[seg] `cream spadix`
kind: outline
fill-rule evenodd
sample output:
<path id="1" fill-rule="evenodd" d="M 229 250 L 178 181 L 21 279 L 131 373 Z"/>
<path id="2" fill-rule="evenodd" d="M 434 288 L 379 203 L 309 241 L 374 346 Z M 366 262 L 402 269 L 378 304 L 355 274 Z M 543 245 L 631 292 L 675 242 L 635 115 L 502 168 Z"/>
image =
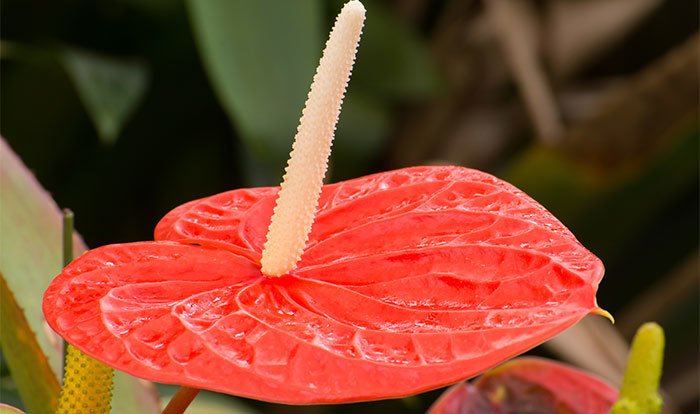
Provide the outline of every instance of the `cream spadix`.
<path id="1" fill-rule="evenodd" d="M 281 276 L 294 269 L 302 254 L 313 223 L 330 153 L 332 142 L 342 103 L 351 72 L 365 16 L 365 9 L 359 1 L 350 1 L 343 8 L 337 18 L 328 40 L 312 83 L 297 131 L 274 210 L 261 258 L 262 273 L 267 276 Z"/>

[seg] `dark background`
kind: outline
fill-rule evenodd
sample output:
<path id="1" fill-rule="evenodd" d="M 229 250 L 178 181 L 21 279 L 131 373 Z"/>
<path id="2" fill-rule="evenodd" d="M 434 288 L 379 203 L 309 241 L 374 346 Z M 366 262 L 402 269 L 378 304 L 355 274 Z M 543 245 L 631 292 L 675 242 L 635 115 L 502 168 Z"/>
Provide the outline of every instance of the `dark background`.
<path id="1" fill-rule="evenodd" d="M 698 368 L 698 2 L 680 0 L 650 1 L 648 9 L 629 1 L 588 2 L 597 13 L 583 24 L 597 30 L 568 33 L 585 14 L 561 8 L 586 0 L 516 1 L 527 7 L 508 15 L 505 25 L 494 24 L 494 1 L 366 1 L 368 17 L 349 94 L 335 143 L 330 181 L 416 164 L 451 163 L 482 169 L 516 184 L 552 211 L 606 264 L 607 272 L 598 295 L 600 305 L 617 316 L 619 332 L 629 339 L 641 318 L 658 320 L 666 329 L 668 338 L 664 386 L 681 412 L 697 412 Z M 228 91 L 211 77 L 213 63 L 203 52 L 201 25 L 215 29 L 216 21 L 196 21 L 193 2 L 148 1 L 4 0 L 0 5 L 2 29 L 0 110 L 0 132 L 61 206 L 75 211 L 77 228 L 90 246 L 149 239 L 160 216 L 185 201 L 242 186 L 277 185 L 296 126 L 310 78 L 340 2 L 309 1 L 296 3 L 311 10 L 311 40 L 302 52 L 275 55 L 259 37 L 244 38 L 214 52 L 231 54 L 239 62 L 269 60 L 270 72 L 260 71 L 258 81 L 261 101 L 286 103 L 283 110 L 261 106 L 256 113 L 275 125 L 273 133 L 251 127 L 245 115 L 225 103 Z M 274 40 L 296 32 L 269 0 L 268 15 L 252 13 L 257 6 L 243 7 L 230 24 L 244 19 Z M 116 133 L 99 133 L 95 102 L 85 98 L 84 88 L 97 88 L 103 107 L 109 108 L 125 87 L 137 96 L 122 110 L 104 109 L 107 119 L 116 120 Z M 522 52 L 533 58 L 555 112 L 524 98 L 531 78 L 522 79 Z M 366 412 L 422 412 L 439 393 L 434 392 L 413 399 L 362 404 Z M 265 76 L 289 74 L 287 89 L 264 88 Z M 265 412 L 310 412 L 306 409 L 252 403 Z M 354 412 L 360 406 L 314 407 L 313 412 Z M 88 63 L 88 75 L 77 71 L 72 59 Z M 509 47 L 509 39 L 521 39 L 529 33 L 532 41 Z M 554 121 L 538 124 L 537 118 L 554 113 Z M 88 80 L 91 69 L 98 72 L 97 87 Z M 142 82 L 120 82 L 130 76 Z M 248 105 L 244 95 L 236 101 Z"/>

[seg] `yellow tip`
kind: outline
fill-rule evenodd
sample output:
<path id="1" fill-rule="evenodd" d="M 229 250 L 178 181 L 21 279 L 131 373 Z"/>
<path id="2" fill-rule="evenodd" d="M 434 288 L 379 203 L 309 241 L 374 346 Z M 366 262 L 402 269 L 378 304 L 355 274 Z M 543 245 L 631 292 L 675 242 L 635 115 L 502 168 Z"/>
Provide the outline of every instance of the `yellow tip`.
<path id="1" fill-rule="evenodd" d="M 365 8 L 359 1 L 353 0 L 344 6 L 337 18 L 328 40 L 314 78 L 299 125 L 268 232 L 261 259 L 262 273 L 268 276 L 281 276 L 293 270 L 300 259 L 312 226 L 325 174 L 337 120 L 354 61 L 365 15 Z"/>
<path id="2" fill-rule="evenodd" d="M 589 313 L 594 314 L 607 318 L 612 324 L 615 324 L 615 320 L 612 314 L 605 310 L 601 308 L 596 308 Z"/>

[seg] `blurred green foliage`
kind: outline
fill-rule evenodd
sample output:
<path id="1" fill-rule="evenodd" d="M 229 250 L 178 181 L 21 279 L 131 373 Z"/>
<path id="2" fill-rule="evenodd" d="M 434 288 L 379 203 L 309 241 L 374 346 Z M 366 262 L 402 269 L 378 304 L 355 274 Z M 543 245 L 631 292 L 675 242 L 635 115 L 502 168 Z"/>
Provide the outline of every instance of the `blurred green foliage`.
<path id="1" fill-rule="evenodd" d="M 243 0 L 216 0 L 207 2 L 193 1 L 188 2 L 192 25 L 205 68 L 215 90 L 233 125 L 240 134 L 252 157 L 267 167 L 277 167 L 286 160 L 290 145 L 289 136 L 293 136 L 315 66 L 320 57 L 321 35 L 321 4 L 317 1 L 307 1 L 298 3 L 269 0 L 251 2 Z"/>
<path id="2" fill-rule="evenodd" d="M 78 50 L 65 49 L 60 52 L 60 60 L 65 66 L 66 71 L 73 83 L 77 93 L 95 125 L 99 137 L 107 144 L 112 144 L 117 138 L 123 126 L 136 108 L 145 91 L 147 82 L 147 72 L 144 66 L 136 61 L 131 61 L 112 59 Z"/>
<path id="3" fill-rule="evenodd" d="M 0 132 L 61 206 L 76 212 L 76 225 L 90 246 L 149 239 L 159 217 L 182 202 L 234 188 L 278 183 L 322 45 L 342 2 L 337 0 L 272 1 L 221 0 L 176 2 L 165 0 L 81 0 L 35 1 L 5 0 L 0 5 L 2 23 L 0 111 Z M 477 165 L 512 181 L 554 212 L 606 264 L 607 274 L 600 289 L 599 304 L 617 315 L 652 284 L 664 283 L 677 265 L 698 249 L 698 113 L 676 126 L 656 129 L 621 123 L 608 142 L 636 136 L 640 128 L 651 131 L 641 145 L 646 153 L 643 161 L 628 165 L 624 156 L 613 155 L 606 163 L 625 166 L 617 170 L 536 142 L 511 79 L 503 78 L 504 64 L 495 45 L 489 42 L 481 2 L 448 1 L 424 2 L 367 0 L 368 18 L 334 145 L 330 182 L 404 165 L 407 161 L 396 156 L 403 146 L 415 145 L 421 163 L 461 161 L 461 154 L 443 148 L 470 148 Z M 595 91 L 602 79 L 615 78 L 620 85 L 655 62 L 697 30 L 695 2 L 668 2 L 621 42 L 600 54 L 603 58 L 554 85 L 562 94 L 572 88 Z M 659 316 L 667 332 L 669 373 L 697 361 L 698 325 L 696 294 L 690 294 Z M 329 407 L 281 407 L 248 401 L 262 412 L 422 412 L 439 393 L 433 392 L 414 399 Z M 471 114 L 496 108 L 495 122 L 508 125 L 511 136 L 498 143 L 499 153 L 479 153 L 479 136 L 459 136 Z M 669 87 L 669 96 L 638 95 L 625 108 L 641 101 L 661 115 L 676 92 Z M 425 132 L 422 146 L 406 138 L 406 130 Z M 454 136 L 467 141 L 468 147 L 454 145 Z M 11 401 L 12 392 L 3 392 L 3 401 Z M 452 46 L 454 55 L 445 54 L 445 45 Z M 535 2 L 544 10 L 551 1 Z"/>

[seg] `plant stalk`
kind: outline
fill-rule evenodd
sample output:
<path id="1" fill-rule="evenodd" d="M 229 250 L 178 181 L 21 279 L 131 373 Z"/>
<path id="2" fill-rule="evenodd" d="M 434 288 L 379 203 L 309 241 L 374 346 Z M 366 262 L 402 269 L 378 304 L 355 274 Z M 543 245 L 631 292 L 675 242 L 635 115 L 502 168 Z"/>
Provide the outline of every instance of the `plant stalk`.
<path id="1" fill-rule="evenodd" d="M 185 412 L 185 411 L 197 395 L 199 393 L 200 389 L 183 386 L 182 385 L 171 399 L 168 404 L 163 411 L 162 414 L 181 414 Z"/>
<path id="2" fill-rule="evenodd" d="M 64 362 L 63 383 L 58 402 L 57 414 L 94 413 L 110 413 L 114 370 L 108 366 L 88 356 L 64 341 Z M 64 267 L 73 260 L 73 212 L 64 208 L 63 215 L 63 259 Z"/>
<path id="3" fill-rule="evenodd" d="M 74 225 L 74 213 L 69 208 L 64 208 L 62 211 L 63 215 L 62 228 L 62 267 L 66 267 L 73 259 L 74 253 L 73 241 Z M 68 343 L 62 339 L 63 351 L 62 369 L 63 367 L 62 378 L 65 374 L 65 370 L 68 352 Z"/>

